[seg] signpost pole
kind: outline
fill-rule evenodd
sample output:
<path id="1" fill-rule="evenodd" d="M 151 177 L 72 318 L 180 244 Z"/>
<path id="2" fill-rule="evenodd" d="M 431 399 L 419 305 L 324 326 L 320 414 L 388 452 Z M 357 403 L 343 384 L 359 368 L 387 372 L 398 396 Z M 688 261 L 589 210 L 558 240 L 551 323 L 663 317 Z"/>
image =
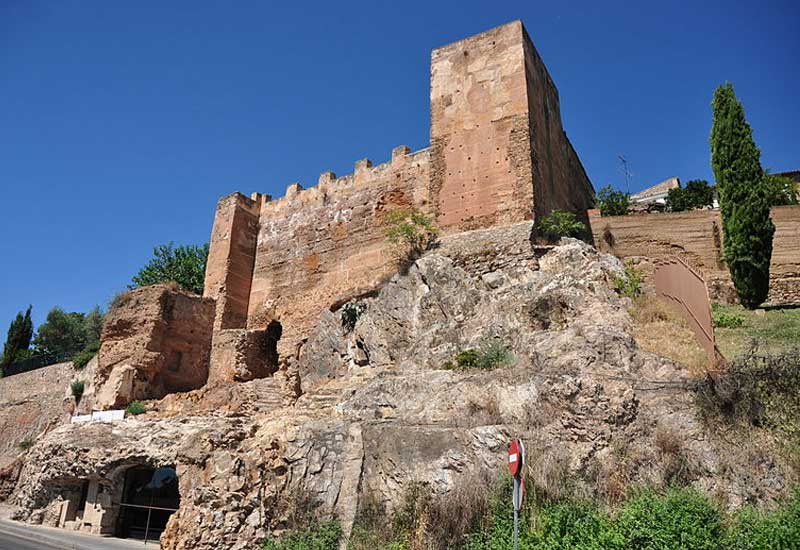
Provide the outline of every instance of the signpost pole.
<path id="1" fill-rule="evenodd" d="M 518 550 L 519 522 L 519 510 L 517 504 L 517 499 L 518 498 L 514 498 L 513 515 L 513 546 L 514 550 Z M 519 477 L 515 475 L 514 480 L 514 493 L 515 497 L 520 494 L 520 484 Z"/>
<path id="2" fill-rule="evenodd" d="M 519 512 L 522 506 L 523 494 L 524 489 L 522 477 L 524 462 L 524 445 L 520 439 L 515 439 L 510 442 L 508 449 L 508 467 L 513 479 L 513 492 L 512 496 L 513 518 L 514 523 L 513 532 L 513 546 L 514 550 L 518 550 L 519 544 Z"/>

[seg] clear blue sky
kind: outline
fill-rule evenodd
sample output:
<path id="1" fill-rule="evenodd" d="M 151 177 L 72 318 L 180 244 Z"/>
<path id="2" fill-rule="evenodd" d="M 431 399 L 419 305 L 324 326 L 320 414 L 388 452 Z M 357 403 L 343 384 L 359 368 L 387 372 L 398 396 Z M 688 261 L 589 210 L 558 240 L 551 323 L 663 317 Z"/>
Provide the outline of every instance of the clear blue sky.
<path id="1" fill-rule="evenodd" d="M 159 243 L 202 243 L 208 241 L 217 198 L 233 191 L 260 191 L 280 196 L 291 181 L 313 186 L 322 170 L 350 173 L 357 158 L 385 161 L 399 143 L 418 149 L 428 145 L 430 49 L 515 19 L 522 19 L 559 88 L 565 127 L 596 188 L 608 183 L 624 186 L 616 155 L 625 154 L 635 174 L 631 192 L 670 177 L 712 179 L 709 164 L 710 101 L 715 86 L 730 79 L 743 102 L 766 166 L 778 171 L 800 168 L 798 77 L 800 73 L 800 4 L 797 0 L 717 2 L 519 1 L 266 2 L 144 1 L 133 2 L 0 0 L 0 273 L 0 339 L 14 313 L 32 303 L 37 324 L 54 305 L 82 312 L 121 291 Z"/>

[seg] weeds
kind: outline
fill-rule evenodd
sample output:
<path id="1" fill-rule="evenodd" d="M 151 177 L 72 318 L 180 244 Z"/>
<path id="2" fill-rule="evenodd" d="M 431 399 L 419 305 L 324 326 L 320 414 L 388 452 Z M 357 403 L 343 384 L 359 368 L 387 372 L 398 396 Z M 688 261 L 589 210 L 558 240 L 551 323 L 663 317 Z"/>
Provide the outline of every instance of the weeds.
<path id="1" fill-rule="evenodd" d="M 744 323 L 744 319 L 742 316 L 734 314 L 729 314 L 718 311 L 713 311 L 713 325 L 717 328 L 740 328 Z"/>
<path id="2" fill-rule="evenodd" d="M 71 392 L 77 402 L 80 400 L 84 392 L 85 387 L 85 383 L 81 380 L 73 380 L 70 385 Z"/>
<path id="3" fill-rule="evenodd" d="M 544 217 L 537 222 L 537 229 L 551 241 L 556 241 L 563 237 L 571 237 L 580 238 L 585 235 L 587 229 L 585 224 L 577 220 L 575 213 L 558 210 L 554 210 L 548 215 Z"/>
<path id="4" fill-rule="evenodd" d="M 635 267 L 632 260 L 625 261 L 624 276 L 613 275 L 613 281 L 616 291 L 622 296 L 634 299 L 641 295 L 642 291 L 643 274 L 641 270 Z"/>
<path id="5" fill-rule="evenodd" d="M 145 413 L 146 411 L 146 407 L 142 401 L 134 400 L 127 405 L 126 409 L 126 413 L 133 416 Z"/>
<path id="6" fill-rule="evenodd" d="M 34 441 L 31 437 L 27 437 L 21 441 L 17 444 L 17 447 L 21 450 L 25 451 L 31 448 L 34 445 Z"/>
<path id="7" fill-rule="evenodd" d="M 387 226 L 385 232 L 388 241 L 393 244 L 402 248 L 401 253 L 411 258 L 415 257 L 426 250 L 436 241 L 439 231 L 433 220 L 415 208 L 398 208 L 387 213 L 386 220 Z"/>
<path id="8" fill-rule="evenodd" d="M 340 314 L 341 324 L 347 334 L 354 330 L 358 320 L 362 314 L 366 309 L 366 304 L 355 302 L 348 302 L 342 306 Z"/>
<path id="9" fill-rule="evenodd" d="M 511 366 L 515 363 L 515 358 L 504 344 L 495 340 L 491 340 L 483 343 L 479 349 L 469 349 L 458 352 L 452 361 L 446 362 L 442 367 L 447 370 L 470 370 L 474 369 L 485 370 L 492 370 L 499 367 L 507 366 Z"/>

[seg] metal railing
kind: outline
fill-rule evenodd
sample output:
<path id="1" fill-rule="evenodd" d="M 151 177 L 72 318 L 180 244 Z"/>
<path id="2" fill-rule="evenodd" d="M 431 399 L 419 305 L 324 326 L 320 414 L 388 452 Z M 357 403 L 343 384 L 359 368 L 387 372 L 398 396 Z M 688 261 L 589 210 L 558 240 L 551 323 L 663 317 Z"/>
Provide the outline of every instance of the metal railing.
<path id="1" fill-rule="evenodd" d="M 143 509 L 147 509 L 147 519 L 145 528 L 144 541 L 143 541 L 146 546 L 149 534 L 151 517 L 152 511 L 155 510 L 167 511 L 173 513 L 177 511 L 177 508 L 170 508 L 148 505 L 140 505 L 124 503 L 120 503 L 120 507 L 126 507 Z"/>

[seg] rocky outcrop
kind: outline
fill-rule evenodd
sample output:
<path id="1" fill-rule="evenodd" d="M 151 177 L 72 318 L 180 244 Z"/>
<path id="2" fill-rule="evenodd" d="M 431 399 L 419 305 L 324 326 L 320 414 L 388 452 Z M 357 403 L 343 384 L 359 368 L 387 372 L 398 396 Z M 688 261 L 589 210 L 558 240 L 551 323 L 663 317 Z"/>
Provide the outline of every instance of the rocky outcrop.
<path id="1" fill-rule="evenodd" d="M 93 402 L 89 405 L 97 410 L 123 407 L 133 400 L 160 398 L 170 393 L 190 390 L 202 387 L 207 381 L 212 327 L 214 316 L 214 300 L 185 293 L 170 285 L 154 285 L 133 290 L 121 296 L 107 315 L 102 334 L 102 345 L 98 355 L 98 363 L 93 382 Z"/>
<path id="2" fill-rule="evenodd" d="M 392 511 L 411 481 L 423 482 L 436 494 L 446 494 L 462 481 L 477 475 L 496 477 L 504 471 L 506 441 L 515 436 L 525 439 L 533 475 L 548 478 L 548 468 L 561 468 L 587 494 L 611 494 L 623 483 L 670 483 L 676 475 L 725 497 L 731 505 L 774 499 L 797 477 L 790 466 L 773 457 L 754 466 L 742 461 L 720 434 L 709 433 L 696 418 L 687 370 L 667 359 L 641 350 L 633 338 L 627 300 L 616 295 L 611 280 L 624 272 L 619 261 L 577 240 L 565 240 L 557 247 L 542 248 L 531 245 L 529 223 L 451 236 L 361 302 L 365 307 L 351 332 L 344 328 L 338 311 L 325 311 L 296 356 L 283 358 L 282 368 L 270 378 L 204 388 L 151 402 L 147 414 L 112 425 L 67 425 L 59 427 L 31 449 L 15 497 L 21 519 L 48 522 L 50 508 L 63 497 L 65 485 L 85 476 L 98 476 L 107 487 L 112 510 L 124 468 L 135 464 L 176 465 L 182 502 L 161 539 L 167 549 L 252 548 L 253 542 L 286 525 L 286 497 L 299 490 L 311 495 L 325 514 L 336 514 L 347 532 L 367 494 Z M 469 349 L 492 349 L 502 357 L 502 365 L 492 370 L 450 370 L 456 353 Z M 747 445 L 764 443 L 756 433 Z"/>

